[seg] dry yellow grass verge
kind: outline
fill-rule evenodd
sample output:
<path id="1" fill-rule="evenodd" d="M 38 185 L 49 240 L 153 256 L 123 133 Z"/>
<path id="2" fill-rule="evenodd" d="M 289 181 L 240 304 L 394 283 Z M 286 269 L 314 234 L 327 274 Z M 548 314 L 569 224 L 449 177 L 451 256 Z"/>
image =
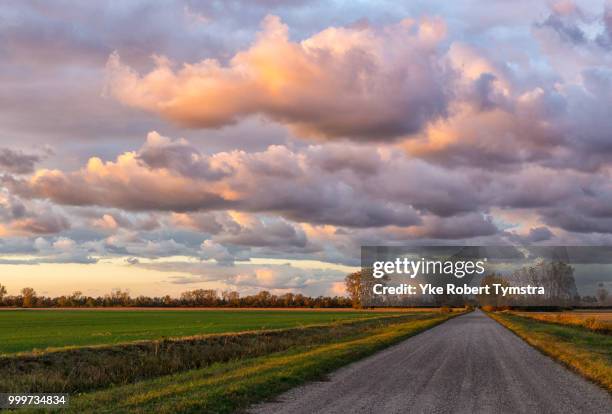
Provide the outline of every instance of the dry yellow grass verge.
<path id="1" fill-rule="evenodd" d="M 601 385 L 610 392 L 612 392 L 612 336 L 591 331 L 578 326 L 548 323 L 506 312 L 501 313 L 488 313 L 488 315 L 512 331 L 531 345 L 548 355 L 556 359 L 585 377 Z"/>
<path id="2" fill-rule="evenodd" d="M 514 314 L 535 319 L 546 322 L 580 326 L 597 332 L 610 334 L 612 331 L 612 312 L 591 312 L 569 311 L 567 312 L 511 312 Z"/>

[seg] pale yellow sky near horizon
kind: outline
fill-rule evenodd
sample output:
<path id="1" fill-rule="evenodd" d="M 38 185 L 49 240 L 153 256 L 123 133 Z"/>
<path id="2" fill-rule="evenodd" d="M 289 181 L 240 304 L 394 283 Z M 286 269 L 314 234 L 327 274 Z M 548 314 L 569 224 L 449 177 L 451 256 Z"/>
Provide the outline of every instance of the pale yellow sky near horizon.
<path id="1" fill-rule="evenodd" d="M 185 272 L 175 271 L 163 271 L 129 265 L 123 257 L 114 259 L 105 259 L 93 264 L 64 263 L 26 264 L 0 264 L 0 284 L 6 286 L 9 295 L 16 295 L 24 287 L 33 287 L 38 295 L 53 296 L 67 295 L 77 290 L 88 296 L 102 296 L 117 288 L 129 290 L 131 295 L 162 296 L 168 294 L 175 297 L 185 291 L 200 288 L 209 288 L 221 290 L 236 288 L 219 282 L 200 282 L 185 284 L 173 283 L 170 276 L 182 276 Z M 254 258 L 247 262 L 236 262 L 254 265 L 279 265 L 288 264 L 299 269 L 317 269 L 336 270 L 347 273 L 354 271 L 359 268 L 311 260 L 290 260 Z M 195 259 L 179 256 L 154 260 L 141 259 L 142 263 L 185 262 L 194 262 Z"/>

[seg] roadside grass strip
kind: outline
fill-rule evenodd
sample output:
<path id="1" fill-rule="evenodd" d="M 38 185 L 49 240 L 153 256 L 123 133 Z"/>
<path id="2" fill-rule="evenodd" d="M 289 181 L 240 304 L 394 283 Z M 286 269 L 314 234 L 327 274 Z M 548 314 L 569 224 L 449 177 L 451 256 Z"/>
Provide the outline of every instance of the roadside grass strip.
<path id="1" fill-rule="evenodd" d="M 596 383 L 612 393 L 612 336 L 592 331 L 585 327 L 540 321 L 533 318 L 519 316 L 505 312 L 506 313 L 488 313 L 488 315 L 512 331 L 535 348 L 561 362 L 573 370 Z"/>

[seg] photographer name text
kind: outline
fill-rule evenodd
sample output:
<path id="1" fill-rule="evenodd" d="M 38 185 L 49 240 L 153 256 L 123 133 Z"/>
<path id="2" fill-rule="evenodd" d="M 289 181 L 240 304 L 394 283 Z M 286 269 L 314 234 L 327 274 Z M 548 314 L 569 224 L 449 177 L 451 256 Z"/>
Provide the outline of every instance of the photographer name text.
<path id="1" fill-rule="evenodd" d="M 431 284 L 419 284 L 415 285 L 409 284 L 402 284 L 394 286 L 387 286 L 383 284 L 375 284 L 372 288 L 373 293 L 377 295 L 479 295 L 499 295 L 503 296 L 518 295 L 545 295 L 545 287 L 528 285 L 524 286 L 508 286 L 494 283 L 490 285 L 480 286 L 475 286 L 447 284 L 446 286 L 435 286 Z"/>

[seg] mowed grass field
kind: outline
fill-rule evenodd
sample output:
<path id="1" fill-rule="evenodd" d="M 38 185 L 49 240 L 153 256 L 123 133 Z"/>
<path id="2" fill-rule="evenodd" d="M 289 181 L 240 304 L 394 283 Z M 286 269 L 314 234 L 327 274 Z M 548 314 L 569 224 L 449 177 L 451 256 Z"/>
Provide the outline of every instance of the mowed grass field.
<path id="1" fill-rule="evenodd" d="M 324 310 L 240 310 L 230 309 L 198 310 L 107 310 L 0 310 L 0 354 L 45 350 L 51 348 L 124 343 L 134 341 L 207 334 L 251 331 L 256 330 L 289 328 L 392 315 L 394 312 L 372 312 L 341 310 L 332 311 Z"/>

